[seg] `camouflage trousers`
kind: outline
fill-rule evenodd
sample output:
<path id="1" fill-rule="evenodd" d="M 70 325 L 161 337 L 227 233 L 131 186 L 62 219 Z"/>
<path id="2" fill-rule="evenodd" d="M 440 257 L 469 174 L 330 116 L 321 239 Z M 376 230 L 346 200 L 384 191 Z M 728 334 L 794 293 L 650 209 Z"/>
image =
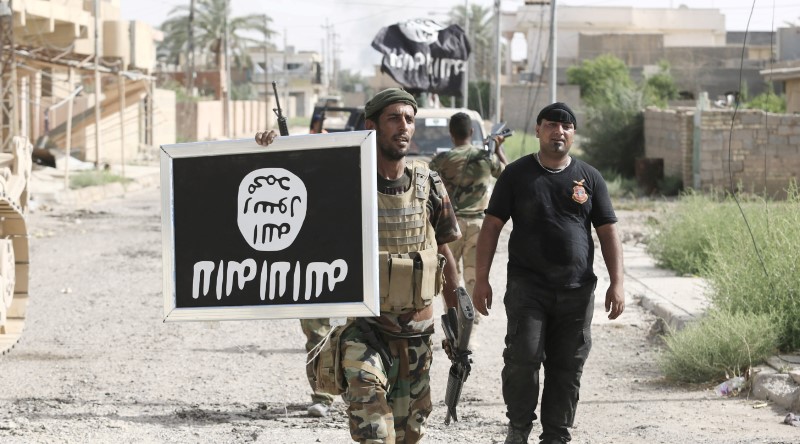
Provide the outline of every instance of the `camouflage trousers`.
<path id="1" fill-rule="evenodd" d="M 430 336 L 392 339 L 386 344 L 394 361 L 389 369 L 385 369 L 379 354 L 367 343 L 358 327 L 352 326 L 342 334 L 342 355 L 344 371 L 348 386 L 343 398 L 348 404 L 349 425 L 352 440 L 362 443 L 379 443 L 394 444 L 419 442 L 424 434 L 427 419 L 432 409 L 429 381 L 429 372 L 432 359 L 432 346 Z"/>
<path id="2" fill-rule="evenodd" d="M 471 296 L 472 296 L 476 280 L 476 271 L 475 267 L 477 242 L 483 221 L 483 217 L 458 217 L 458 224 L 463 237 L 448 244 L 454 257 L 459 281 L 463 281 L 464 287 Z M 480 322 L 481 316 L 476 310 L 474 321 L 476 324 Z M 447 310 L 446 303 L 443 309 Z M 444 304 L 444 298 L 442 300 Z"/>
<path id="3" fill-rule="evenodd" d="M 483 222 L 483 218 L 477 217 L 458 217 L 458 224 L 463 237 L 448 244 L 449 247 L 455 259 L 459 280 L 463 280 L 464 287 L 471 296 L 476 281 L 475 272 L 476 249 L 478 236 Z"/>
<path id="4" fill-rule="evenodd" d="M 309 352 L 327 335 L 331 328 L 328 317 L 318 319 L 300 319 L 301 328 L 307 339 L 305 346 L 307 352 Z M 307 379 L 312 390 L 312 404 L 321 403 L 327 405 L 331 405 L 334 399 L 333 395 L 323 392 L 317 390 L 314 380 L 313 369 L 313 363 L 307 363 L 306 368 Z M 305 359 L 308 361 L 310 356 Z"/>

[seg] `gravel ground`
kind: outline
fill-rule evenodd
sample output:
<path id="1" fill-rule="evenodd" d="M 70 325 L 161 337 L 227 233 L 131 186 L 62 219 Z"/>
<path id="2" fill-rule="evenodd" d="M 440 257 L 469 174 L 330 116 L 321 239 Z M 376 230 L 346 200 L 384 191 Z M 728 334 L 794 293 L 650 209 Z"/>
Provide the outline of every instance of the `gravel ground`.
<path id="1" fill-rule="evenodd" d="M 330 417 L 319 419 L 306 416 L 309 394 L 304 372 L 304 339 L 297 320 L 204 323 L 163 323 L 159 192 L 149 190 L 85 207 L 39 208 L 30 215 L 31 250 L 31 298 L 26 329 L 18 345 L 0 359 L 0 442 L 7 443 L 196 443 L 284 443 L 349 442 L 344 404 L 337 400 Z M 781 424 L 786 412 L 746 398 L 719 398 L 706 386 L 678 387 L 664 383 L 656 363 L 660 345 L 647 337 L 655 319 L 629 295 L 627 309 L 621 318 L 610 323 L 604 316 L 602 304 L 607 281 L 601 275 L 593 331 L 593 349 L 585 369 L 573 443 L 800 443 L 800 429 Z M 505 317 L 501 299 L 505 281 L 504 273 L 506 229 L 500 243 L 493 280 L 497 300 L 492 314 L 478 326 L 474 369 L 465 387 L 459 411 L 461 421 L 445 427 L 444 389 L 449 362 L 440 348 L 436 348 L 432 373 L 434 409 L 429 421 L 428 443 L 498 443 L 504 441 L 505 419 L 500 384 Z M 620 211 L 623 238 L 633 243 L 642 237 L 642 220 L 655 214 L 644 211 Z M 433 343 L 441 343 L 438 331 Z M 533 436 L 541 432 L 537 422 Z"/>

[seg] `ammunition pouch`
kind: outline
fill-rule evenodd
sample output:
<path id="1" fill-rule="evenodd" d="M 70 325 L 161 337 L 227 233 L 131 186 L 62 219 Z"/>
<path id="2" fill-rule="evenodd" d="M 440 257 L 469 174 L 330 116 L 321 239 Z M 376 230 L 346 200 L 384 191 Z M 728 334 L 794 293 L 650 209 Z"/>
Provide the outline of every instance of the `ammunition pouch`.
<path id="1" fill-rule="evenodd" d="M 323 392 L 333 395 L 339 395 L 345 392 L 347 385 L 344 373 L 341 356 L 341 334 L 349 325 L 349 323 L 343 326 L 334 327 L 330 336 L 313 360 L 313 370 L 314 378 L 317 390 Z"/>
<path id="2" fill-rule="evenodd" d="M 445 258 L 437 252 L 437 248 L 429 248 L 418 252 L 400 253 L 390 253 L 383 251 L 379 252 L 379 282 L 380 308 L 381 312 L 403 313 L 424 308 L 431 304 L 434 297 L 441 292 L 443 284 L 443 273 Z"/>

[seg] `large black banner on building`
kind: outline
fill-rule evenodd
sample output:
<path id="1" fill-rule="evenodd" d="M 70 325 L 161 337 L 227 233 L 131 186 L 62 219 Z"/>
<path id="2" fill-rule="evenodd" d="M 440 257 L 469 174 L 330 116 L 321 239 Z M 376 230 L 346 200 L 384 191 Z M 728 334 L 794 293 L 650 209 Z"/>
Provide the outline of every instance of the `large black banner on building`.
<path id="1" fill-rule="evenodd" d="M 163 146 L 161 151 L 164 266 L 165 320 L 217 320 L 373 316 L 379 313 L 377 291 L 377 265 L 375 137 L 373 132 L 360 131 L 345 133 L 280 137 L 266 149 L 251 140 L 203 142 Z"/>
<path id="2" fill-rule="evenodd" d="M 382 71 L 388 74 L 411 93 L 428 92 L 461 97 L 466 68 L 471 49 L 467 36 L 459 25 L 452 25 L 445 27 L 432 20 L 416 19 L 392 25 L 381 29 L 372 42 L 372 47 L 383 54 Z"/>

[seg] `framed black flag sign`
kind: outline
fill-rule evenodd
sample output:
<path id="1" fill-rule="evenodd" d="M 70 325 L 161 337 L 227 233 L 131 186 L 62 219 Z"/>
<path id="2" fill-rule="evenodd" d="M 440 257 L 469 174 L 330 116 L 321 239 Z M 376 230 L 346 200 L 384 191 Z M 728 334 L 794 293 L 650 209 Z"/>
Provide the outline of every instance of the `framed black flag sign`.
<path id="1" fill-rule="evenodd" d="M 370 131 L 336 133 L 279 137 L 268 147 L 259 146 L 252 140 L 233 140 L 166 145 L 161 147 L 161 171 L 164 319 L 168 321 L 351 317 L 379 315 L 377 259 L 377 177 L 375 159 L 375 133 Z"/>

